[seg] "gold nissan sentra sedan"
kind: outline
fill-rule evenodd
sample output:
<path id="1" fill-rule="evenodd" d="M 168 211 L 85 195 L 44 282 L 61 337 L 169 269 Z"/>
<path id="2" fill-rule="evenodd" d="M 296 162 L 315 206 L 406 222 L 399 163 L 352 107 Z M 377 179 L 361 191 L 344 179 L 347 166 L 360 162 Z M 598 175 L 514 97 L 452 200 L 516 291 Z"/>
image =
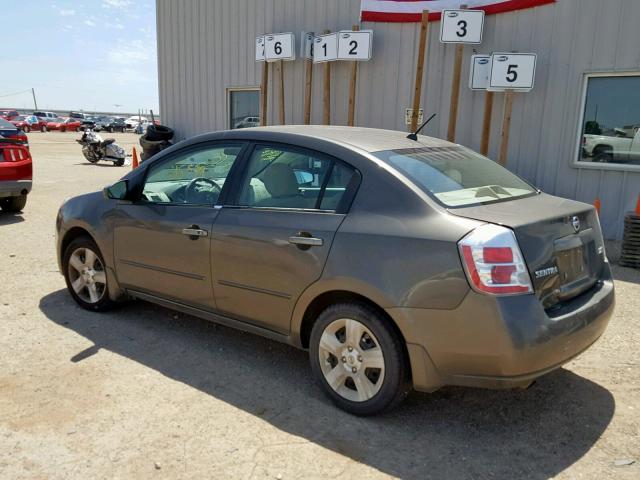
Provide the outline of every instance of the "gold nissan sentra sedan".
<path id="1" fill-rule="evenodd" d="M 614 288 L 597 215 L 593 206 L 544 194 L 498 164 L 461 146 L 425 136 L 409 138 L 402 132 L 348 127 L 286 126 L 216 132 L 185 140 L 161 152 L 103 191 L 80 196 L 64 202 L 57 216 L 57 246 L 60 268 L 74 301 L 90 311 L 106 310 L 125 297 L 140 299 L 308 349 L 312 372 L 322 389 L 339 407 L 358 415 L 374 414 L 397 405 L 411 388 L 429 392 L 445 385 L 489 387 L 522 387 L 581 353 L 602 335 L 614 307 Z"/>

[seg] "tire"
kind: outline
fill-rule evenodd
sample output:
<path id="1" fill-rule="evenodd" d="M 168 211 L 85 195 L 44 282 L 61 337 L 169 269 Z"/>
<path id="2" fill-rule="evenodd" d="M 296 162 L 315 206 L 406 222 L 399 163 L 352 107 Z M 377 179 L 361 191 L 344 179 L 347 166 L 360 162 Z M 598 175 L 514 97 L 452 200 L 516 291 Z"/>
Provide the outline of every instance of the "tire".
<path id="1" fill-rule="evenodd" d="M 24 126 L 23 129 L 24 133 L 29 133 L 30 131 L 30 127 L 28 126 Z"/>
<path id="2" fill-rule="evenodd" d="M 60 130 L 59 131 L 63 133 L 66 131 L 64 128 L 60 128 Z"/>
<path id="3" fill-rule="evenodd" d="M 593 154 L 593 162 L 602 163 L 609 163 L 613 161 L 613 152 L 609 148 L 596 148 Z"/>
<path id="4" fill-rule="evenodd" d="M 309 354 L 313 374 L 320 386 L 336 405 L 351 414 L 363 416 L 372 415 L 391 410 L 401 402 L 411 389 L 409 381 L 410 372 L 403 342 L 384 316 L 374 309 L 366 305 L 357 303 L 335 304 L 323 311 L 315 322 L 311 333 Z M 334 386 L 330 386 L 329 380 L 334 380 Z M 347 334 L 348 329 L 356 335 Z M 367 363 L 373 367 L 367 367 Z"/>
<path id="5" fill-rule="evenodd" d="M 150 124 L 147 128 L 146 133 L 146 139 L 150 141 L 161 141 L 165 140 L 167 141 L 172 139 L 174 135 L 174 132 L 171 128 L 161 125 Z"/>
<path id="6" fill-rule="evenodd" d="M 81 236 L 74 239 L 67 247 L 63 255 L 63 271 L 68 290 L 74 300 L 82 308 L 92 311 L 106 311 L 116 304 L 109 298 L 108 289 L 108 280 L 104 260 L 99 249 L 93 240 L 87 236 Z"/>
<path id="7" fill-rule="evenodd" d="M 125 162 L 125 160 L 123 159 L 119 159 L 121 160 L 114 161 L 114 166 L 123 166 Z"/>
<path id="8" fill-rule="evenodd" d="M 76 127 L 76 132 L 80 132 L 81 131 L 81 127 Z"/>
<path id="9" fill-rule="evenodd" d="M 20 196 L 0 198 L 0 206 L 2 210 L 8 213 L 17 213 L 23 210 L 26 205 L 27 199 L 27 195 L 20 195 Z"/>
<path id="10" fill-rule="evenodd" d="M 41 132 L 43 133 L 47 132 L 47 128 L 46 125 L 42 125 L 41 128 Z"/>

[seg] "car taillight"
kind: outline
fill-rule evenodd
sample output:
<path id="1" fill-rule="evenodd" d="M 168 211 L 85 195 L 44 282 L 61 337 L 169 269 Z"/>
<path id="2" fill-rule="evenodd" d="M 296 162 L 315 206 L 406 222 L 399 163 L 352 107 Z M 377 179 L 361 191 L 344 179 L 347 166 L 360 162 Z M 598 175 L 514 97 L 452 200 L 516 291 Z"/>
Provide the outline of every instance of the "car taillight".
<path id="1" fill-rule="evenodd" d="M 27 135 L 22 132 L 17 132 L 19 133 L 12 134 L 5 137 L 22 143 L 28 143 L 28 139 Z"/>
<path id="2" fill-rule="evenodd" d="M 22 146 L 16 146 L 7 146 L 1 149 L 0 150 L 2 153 L 2 159 L 6 162 L 17 162 L 31 159 L 30 155 L 29 150 Z"/>
<path id="3" fill-rule="evenodd" d="M 475 229 L 458 242 L 459 250 L 464 268 L 472 288 L 479 292 L 497 295 L 524 294 L 533 292 L 531 281 L 527 268 L 513 231 L 507 228 L 492 224 L 485 224 Z"/>

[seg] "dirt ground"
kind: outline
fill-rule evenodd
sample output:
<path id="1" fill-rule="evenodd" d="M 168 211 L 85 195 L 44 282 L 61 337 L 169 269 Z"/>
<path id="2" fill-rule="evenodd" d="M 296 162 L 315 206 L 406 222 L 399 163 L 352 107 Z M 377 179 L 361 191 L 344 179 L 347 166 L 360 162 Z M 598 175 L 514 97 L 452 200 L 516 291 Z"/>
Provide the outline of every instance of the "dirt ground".
<path id="1" fill-rule="evenodd" d="M 640 479 L 640 272 L 616 267 L 617 308 L 605 336 L 578 359 L 542 378 L 527 391 L 491 391 L 448 387 L 432 394 L 413 394 L 397 411 L 374 418 L 356 418 L 334 408 L 312 381 L 306 354 L 290 347 L 141 302 L 131 302 L 108 314 L 87 313 L 74 305 L 57 270 L 54 242 L 55 215 L 60 204 L 69 197 L 101 188 L 122 176 L 129 167 L 87 164 L 74 140 L 80 134 L 30 133 L 34 167 L 34 188 L 23 215 L 0 214 L 0 479 L 203 478 L 397 478 L 418 479 L 551 478 Z M 129 152 L 138 139 L 135 134 L 113 135 Z"/>

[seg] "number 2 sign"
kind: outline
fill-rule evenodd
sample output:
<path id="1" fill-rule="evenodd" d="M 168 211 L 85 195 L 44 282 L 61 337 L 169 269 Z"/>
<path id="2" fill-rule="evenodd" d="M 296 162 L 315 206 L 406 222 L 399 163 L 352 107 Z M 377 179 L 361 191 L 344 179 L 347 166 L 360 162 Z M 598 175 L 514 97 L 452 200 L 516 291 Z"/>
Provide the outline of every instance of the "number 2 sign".
<path id="1" fill-rule="evenodd" d="M 372 42 L 373 30 L 362 30 L 360 31 L 340 31 L 338 34 L 338 53 L 337 55 L 339 60 L 361 60 L 365 61 L 371 59 Z"/>
<path id="2" fill-rule="evenodd" d="M 492 56 L 488 90 L 499 91 L 507 90 L 524 91 L 530 91 L 534 85 L 535 71 L 537 55 L 533 54 L 509 53 L 493 53 Z"/>
<path id="3" fill-rule="evenodd" d="M 441 17 L 440 39 L 441 43 L 481 44 L 482 40 L 484 17 L 484 11 L 480 10 L 443 10 Z"/>

